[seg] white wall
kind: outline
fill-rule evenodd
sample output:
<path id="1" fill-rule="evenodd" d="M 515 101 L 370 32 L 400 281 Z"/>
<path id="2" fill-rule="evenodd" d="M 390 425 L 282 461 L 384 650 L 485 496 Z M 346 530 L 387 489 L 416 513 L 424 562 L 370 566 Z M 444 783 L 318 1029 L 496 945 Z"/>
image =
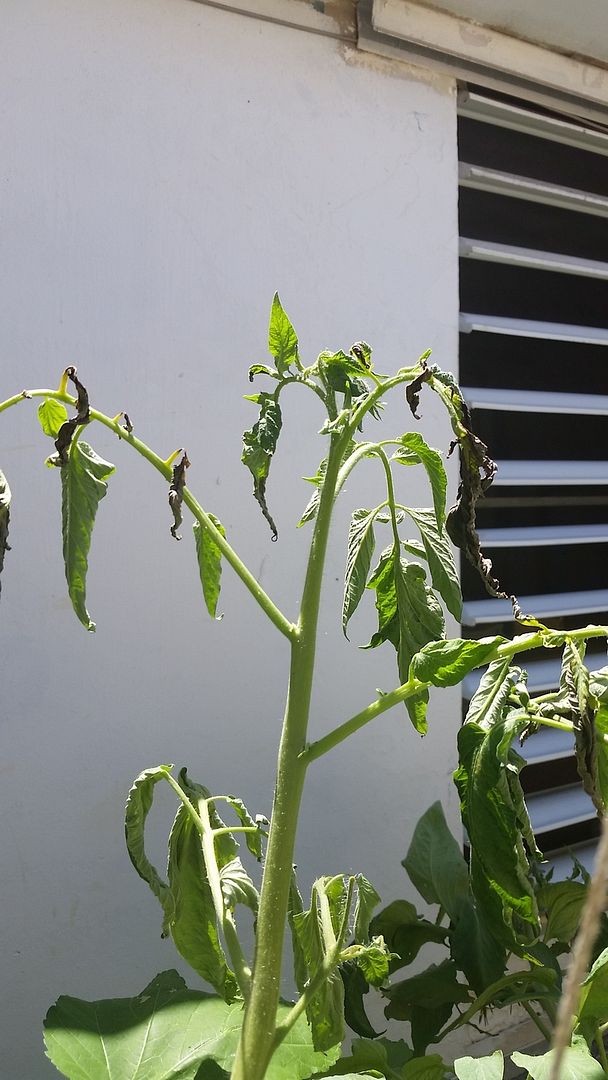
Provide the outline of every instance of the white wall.
<path id="1" fill-rule="evenodd" d="M 76 363 L 96 406 L 112 414 L 127 408 L 139 434 L 165 454 L 184 444 L 193 463 L 188 479 L 278 603 L 295 617 L 308 533 L 293 529 L 311 489 L 298 478 L 313 473 L 325 450 L 316 407 L 294 393 L 286 409 L 286 430 L 269 485 L 269 499 L 282 535 L 275 546 L 250 495 L 249 475 L 240 462 L 240 434 L 255 416 L 245 401 L 247 365 L 264 358 L 268 307 L 277 286 L 300 334 L 305 356 L 364 337 L 374 345 L 379 370 L 396 369 L 431 345 L 441 366 L 456 365 L 457 259 L 455 104 L 452 84 L 349 52 L 333 40 L 180 0 L 3 0 L 0 81 L 2 120 L 0 311 L 1 398 L 26 386 L 55 385 L 66 363 Z M 118 466 L 93 537 L 88 597 L 98 633 L 87 635 L 71 613 L 63 579 L 59 525 L 59 476 L 42 465 L 50 446 L 38 431 L 33 407 L 28 403 L 0 417 L 0 462 L 14 490 L 13 518 L 0 607 L 0 658 L 3 973 L 0 1008 L 2 1073 L 20 1080 L 56 1075 L 41 1053 L 41 1017 L 59 992 L 89 997 L 137 993 L 158 970 L 177 964 L 172 944 L 160 941 L 160 910 L 131 868 L 123 845 L 123 803 L 132 779 L 145 766 L 173 760 L 216 791 L 237 791 L 254 811 L 270 811 L 276 742 L 285 688 L 287 649 L 226 568 L 219 625 L 204 613 L 188 522 L 181 546 L 170 537 L 166 491 L 155 472 L 102 429 L 86 436 Z M 417 816 L 439 795 L 456 823 L 456 799 L 450 780 L 460 705 L 456 689 L 434 701 L 429 738 L 421 742 L 401 710 L 387 715 L 310 770 L 297 856 L 303 886 L 321 872 L 364 870 L 387 900 L 407 890 L 401 860 Z M 397 681 L 394 653 L 362 653 L 343 640 L 338 622 L 348 514 L 380 488 L 381 478 L 371 466 L 350 482 L 340 507 L 328 567 L 312 734 L 323 733 Z M 435 445 L 448 446 L 449 433 L 432 400 L 424 400 L 424 428 Z M 401 395 L 387 410 L 386 434 L 412 425 Z M 166 798 L 151 851 L 160 860 L 172 802 Z M 370 609 L 353 628 L 354 643 L 364 641 L 373 621 Z M 410 500 L 429 500 L 417 478 Z"/>

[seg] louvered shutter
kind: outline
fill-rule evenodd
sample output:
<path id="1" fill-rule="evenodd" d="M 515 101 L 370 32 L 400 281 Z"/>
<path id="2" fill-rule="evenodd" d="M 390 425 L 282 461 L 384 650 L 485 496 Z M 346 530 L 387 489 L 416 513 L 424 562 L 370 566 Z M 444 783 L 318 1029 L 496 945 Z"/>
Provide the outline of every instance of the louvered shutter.
<path id="1" fill-rule="evenodd" d="M 559 629 L 608 620 L 608 236 L 608 132 L 528 108 L 512 100 L 464 90 L 459 97 L 460 212 L 460 380 L 473 414 L 473 424 L 499 465 L 496 481 L 478 513 L 481 542 L 506 590 L 517 593 L 522 609 Z M 566 866 L 559 854 L 570 848 L 590 865 L 598 829 L 594 808 L 577 781 L 571 738 L 548 728 L 528 740 L 522 751 L 530 763 L 522 775 L 540 848 Z M 474 636 L 515 630 L 509 602 L 487 598 L 473 569 L 463 563 L 463 633 Z M 559 676 L 559 663 L 533 655 L 523 658 L 532 691 L 552 690 Z M 599 643 L 589 647 L 587 662 L 591 669 L 607 664 L 605 647 Z M 463 686 L 465 708 L 479 678 L 471 674 Z"/>

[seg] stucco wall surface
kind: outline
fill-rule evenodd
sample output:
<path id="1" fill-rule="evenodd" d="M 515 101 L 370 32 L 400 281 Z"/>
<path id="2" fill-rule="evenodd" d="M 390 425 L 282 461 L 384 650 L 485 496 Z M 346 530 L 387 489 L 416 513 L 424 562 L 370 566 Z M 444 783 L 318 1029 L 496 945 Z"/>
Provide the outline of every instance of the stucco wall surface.
<path id="1" fill-rule="evenodd" d="M 456 364 L 457 267 L 455 104 L 452 84 L 347 52 L 334 40 L 177 0 L 4 0 L 2 7 L 1 123 L 0 398 L 28 386 L 56 385 L 64 365 L 75 362 L 96 406 L 113 415 L 126 408 L 139 435 L 165 455 L 185 445 L 192 463 L 188 480 L 278 604 L 295 618 L 309 532 L 294 528 L 312 489 L 299 478 L 313 473 L 325 450 L 316 403 L 294 393 L 285 403 L 285 429 L 267 493 L 281 533 L 275 545 L 251 496 L 249 474 L 240 462 L 240 433 L 255 419 L 245 372 L 250 363 L 264 360 L 268 308 L 276 287 L 299 332 L 304 357 L 363 338 L 373 343 L 379 371 L 404 365 L 429 346 L 446 368 Z M 123 844 L 123 803 L 138 771 L 161 762 L 187 764 L 192 775 L 213 789 L 241 794 L 253 812 L 270 812 L 276 742 L 285 691 L 287 648 L 226 567 L 220 607 L 226 618 L 214 625 L 204 611 L 188 521 L 181 545 L 172 540 L 166 490 L 158 475 L 104 429 L 86 433 L 99 452 L 119 466 L 99 513 L 91 551 L 88 597 L 98 633 L 87 635 L 69 609 L 61 562 L 59 476 L 42 464 L 51 447 L 39 431 L 30 402 L 0 417 L 0 460 L 15 494 L 0 610 L 0 676 L 3 972 L 0 1007 L 2 1074 L 15 1080 L 41 1080 L 56 1073 L 41 1054 L 41 1019 L 59 992 L 91 998 L 137 993 L 158 970 L 179 965 L 171 943 L 160 941 L 160 909 L 130 866 Z M 460 705 L 456 689 L 434 700 L 429 737 L 420 741 L 401 710 L 385 716 L 310 770 L 297 855 L 303 889 L 321 872 L 364 870 L 387 901 L 408 890 L 400 865 L 417 815 L 441 796 L 455 825 L 456 801 L 450 780 Z M 357 651 L 373 626 L 372 602 L 352 626 L 352 645 L 343 639 L 338 621 L 349 511 L 369 504 L 381 489 L 381 476 L 370 462 L 350 482 L 338 509 L 328 563 L 312 724 L 314 738 L 398 682 L 393 653 Z M 160 866 L 173 806 L 167 795 L 151 823 L 150 853 Z M 423 429 L 434 444 L 447 447 L 450 434 L 433 401 L 425 399 Z M 422 480 L 410 468 L 400 478 L 403 496 L 417 506 L 429 502 Z M 386 409 L 386 432 L 407 430 L 412 424 L 401 395 Z"/>

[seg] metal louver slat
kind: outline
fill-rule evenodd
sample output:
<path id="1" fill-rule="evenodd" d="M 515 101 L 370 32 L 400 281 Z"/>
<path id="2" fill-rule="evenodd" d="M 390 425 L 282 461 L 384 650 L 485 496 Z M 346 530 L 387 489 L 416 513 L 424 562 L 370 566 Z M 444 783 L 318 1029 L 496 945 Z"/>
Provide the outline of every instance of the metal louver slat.
<path id="1" fill-rule="evenodd" d="M 581 822 L 594 820 L 596 816 L 596 810 L 588 797 L 581 787 L 577 785 L 527 796 L 526 800 L 530 818 L 534 832 L 542 838 L 542 834 L 553 830 L 559 827 L 563 828 Z"/>
<path id="2" fill-rule="evenodd" d="M 469 408 L 474 409 L 544 413 L 555 413 L 597 415 L 608 415 L 608 396 L 604 395 L 559 393 L 550 391 L 537 391 L 483 387 L 462 387 L 462 391 Z"/>
<path id="3" fill-rule="evenodd" d="M 560 672 L 560 660 L 538 660 L 534 659 L 528 662 L 522 661 L 522 666 L 528 671 L 528 686 L 531 692 L 540 693 L 552 690 L 559 684 Z M 468 674 L 463 681 L 463 697 L 465 701 L 469 701 L 477 689 L 483 672 L 479 669 Z M 596 671 L 608 665 L 608 655 L 592 653 L 585 656 L 585 664 L 591 672 Z"/>
<path id="4" fill-rule="evenodd" d="M 494 486 L 548 486 L 595 485 L 608 484 L 608 461 L 578 461 L 504 460 L 497 462 L 498 469 L 494 482 Z"/>
<path id="5" fill-rule="evenodd" d="M 564 545 L 602 543 L 608 543 L 608 524 L 592 524 L 588 525 L 574 525 L 540 526 L 480 529 L 479 536 L 483 548 L 541 547 L 551 545 Z"/>
<path id="6" fill-rule="evenodd" d="M 461 162 L 459 166 L 459 182 L 461 187 L 471 188 L 488 193 L 514 198 L 601 217 L 608 217 L 608 198 L 596 194 L 507 173 L 477 165 Z"/>
<path id="7" fill-rule="evenodd" d="M 538 618 L 578 616 L 593 613 L 608 611 L 608 589 L 603 590 L 587 590 L 583 591 L 522 596 L 518 598 L 521 609 L 532 614 Z M 498 599 L 466 601 L 463 606 L 462 622 L 466 627 L 497 622 L 513 622 L 513 614 L 510 601 Z"/>
<path id="8" fill-rule="evenodd" d="M 608 263 L 542 251 L 479 240 L 475 240 L 464 237 L 460 239 L 459 248 L 460 257 L 482 261 L 487 261 L 516 267 L 549 271 L 604 280 L 608 279 Z"/>
<path id="9" fill-rule="evenodd" d="M 601 327 L 591 327 L 572 324 L 553 323 L 540 321 L 462 312 L 459 321 L 460 331 L 464 333 L 479 332 L 570 342 L 594 345 L 608 345 L 608 329 Z"/>
<path id="10" fill-rule="evenodd" d="M 528 764 L 539 764 L 543 762 L 571 757 L 574 751 L 574 742 L 572 734 L 548 728 L 544 728 L 528 738 L 523 745 L 516 748 Z"/>
<path id="11" fill-rule="evenodd" d="M 458 109 L 461 116 L 545 139 L 602 155 L 608 155 L 608 131 L 604 131 L 567 120 L 532 112 L 517 105 L 485 97 L 477 93 L 465 90 L 460 92 L 458 100 Z"/>

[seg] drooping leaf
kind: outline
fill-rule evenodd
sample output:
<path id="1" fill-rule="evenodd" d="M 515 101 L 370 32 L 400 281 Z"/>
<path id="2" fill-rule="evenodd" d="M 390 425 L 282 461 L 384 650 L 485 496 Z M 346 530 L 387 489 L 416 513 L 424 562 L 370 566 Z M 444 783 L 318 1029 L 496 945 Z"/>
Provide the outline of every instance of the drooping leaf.
<path id="1" fill-rule="evenodd" d="M 481 1058 L 465 1057 L 458 1059 L 454 1062 L 454 1071 L 459 1080 L 503 1080 L 504 1068 L 504 1058 L 501 1050 L 497 1050 L 491 1055 Z"/>
<path id="2" fill-rule="evenodd" d="M 60 402 L 51 399 L 47 399 L 38 406 L 38 417 L 43 433 L 51 438 L 56 439 L 62 426 L 68 419 L 68 414 L 64 405 Z"/>
<path id="3" fill-rule="evenodd" d="M 87 630 L 94 631 L 95 627 L 86 608 L 86 580 L 92 532 L 99 503 L 106 495 L 108 478 L 115 470 L 115 466 L 99 457 L 86 442 L 80 440 L 71 447 L 65 464 L 61 466 L 63 552 L 65 571 L 69 594 L 73 608 L 79 620 Z"/>
<path id="4" fill-rule="evenodd" d="M 434 924 L 419 915 L 413 904 L 404 900 L 395 900 L 374 917 L 370 925 L 370 934 L 381 935 L 394 958 L 390 962 L 391 973 L 411 964 L 425 943 L 445 944 L 449 929 Z"/>
<path id="5" fill-rule="evenodd" d="M 537 893 L 537 900 L 539 909 L 544 915 L 546 920 L 544 937 L 546 942 L 556 941 L 570 944 L 576 936 L 587 893 L 586 886 L 581 882 L 570 880 L 555 882 L 549 882 L 541 887 Z"/>
<path id="6" fill-rule="evenodd" d="M 282 376 L 286 374 L 289 367 L 298 357 L 298 338 L 291 322 L 281 304 L 278 293 L 274 294 L 270 315 L 268 343 L 269 351 L 274 358 L 277 371 Z"/>
<path id="7" fill-rule="evenodd" d="M 417 824 L 406 856 L 402 863 L 415 888 L 428 903 L 441 905 L 453 921 L 458 919 L 462 906 L 469 896 L 469 879 L 467 866 L 460 848 L 448 827 L 441 804 L 438 800 L 422 815 Z"/>
<path id="8" fill-rule="evenodd" d="M 273 541 L 277 539 L 278 535 L 276 527 L 267 506 L 265 494 L 271 461 L 276 448 L 282 424 L 282 414 L 278 400 L 271 394 L 262 391 L 257 397 L 260 407 L 259 417 L 251 429 L 245 431 L 243 435 L 243 451 L 241 460 L 248 468 L 252 474 L 254 485 L 253 489 L 254 497 L 270 527 Z"/>
<path id="9" fill-rule="evenodd" d="M 385 993 L 389 1001 L 384 1014 L 390 1019 L 409 1020 L 414 1049 L 417 1055 L 422 1054 L 450 1017 L 455 1005 L 469 1001 L 469 993 L 466 986 L 458 982 L 456 965 L 451 961 L 446 960 L 439 965 L 432 965 L 419 974 L 391 986 Z"/>
<path id="10" fill-rule="evenodd" d="M 462 598 L 459 579 L 449 541 L 445 533 L 438 528 L 434 513 L 431 509 L 411 508 L 407 507 L 406 511 L 418 527 L 426 553 L 433 585 L 442 597 L 450 613 L 459 621 L 462 613 Z"/>
<path id="11" fill-rule="evenodd" d="M 453 639 L 430 642 L 412 658 L 411 675 L 423 682 L 429 682 L 436 686 L 444 687 L 458 684 L 472 670 L 483 665 L 498 646 L 507 640 L 501 637 L 477 639 Z"/>
<path id="12" fill-rule="evenodd" d="M 605 1074 L 600 1064 L 592 1056 L 584 1042 L 580 1041 L 576 1045 L 566 1048 L 561 1062 L 559 1080 L 605 1080 Z M 519 1067 L 526 1070 L 531 1080 L 551 1080 L 553 1056 L 555 1052 L 552 1050 L 542 1056 L 533 1056 L 516 1052 L 511 1055 L 513 1062 Z"/>
<path id="13" fill-rule="evenodd" d="M 186 452 L 184 449 L 181 459 L 174 464 L 172 472 L 172 479 L 169 487 L 168 498 L 169 504 L 174 520 L 173 524 L 170 529 L 171 534 L 178 542 L 181 538 L 177 531 L 181 524 L 183 519 L 181 510 L 183 501 L 183 490 L 186 484 L 186 471 L 191 465 Z"/>
<path id="14" fill-rule="evenodd" d="M 212 618 L 216 618 L 217 606 L 220 592 L 221 574 L 222 570 L 220 549 L 208 530 L 195 520 L 193 527 L 200 577 L 207 609 Z M 224 527 L 214 515 L 209 513 L 209 517 L 222 536 L 226 535 Z"/>
<path id="15" fill-rule="evenodd" d="M 605 738 L 608 734 L 608 702 L 598 700 L 598 707 L 595 713 L 595 730 L 597 750 L 597 781 L 603 803 L 608 807 L 608 743 Z"/>
<path id="16" fill-rule="evenodd" d="M 217 997 L 186 988 L 184 981 L 174 970 L 158 975 L 138 997 L 87 1002 L 64 996 L 50 1009 L 45 1021 L 45 1040 L 48 1056 L 59 1071 L 70 1080 L 194 1080 L 204 1076 L 219 1078 L 217 1068 L 230 1072 L 234 1061 L 243 1015 L 242 1003 L 227 1004 Z M 330 1067 L 340 1054 L 338 1045 L 326 1053 L 315 1052 L 305 1017 L 300 1017 L 274 1054 L 266 1072 L 266 1080 L 303 1080 Z M 287 1005 L 279 1005 L 278 1021 L 282 1020 L 290 1009 Z M 216 1071 L 198 1073 L 205 1063 L 217 1065 Z"/>
<path id="17" fill-rule="evenodd" d="M 313 885 L 311 895 L 311 905 L 308 910 L 292 914 L 291 920 L 297 940 L 300 960 L 305 963 L 309 978 L 313 977 L 323 965 L 330 961 L 340 936 L 340 930 L 343 923 L 348 892 L 347 879 L 339 877 L 318 879 Z M 335 958 L 336 966 L 330 971 L 308 1004 L 306 1014 L 311 1027 L 314 1046 L 318 1050 L 326 1050 L 342 1042 L 344 1035 L 344 988 L 337 966 L 338 957 Z M 331 920 L 330 928 L 322 915 L 321 908 L 324 902 L 328 904 Z"/>
<path id="18" fill-rule="evenodd" d="M 259 895 L 253 882 L 247 873 L 240 859 L 236 857 L 220 869 L 220 880 L 225 906 L 232 910 L 238 903 L 248 907 L 257 915 L 259 903 Z"/>
<path id="19" fill-rule="evenodd" d="M 4 474 L 0 470 L 0 575 L 3 568 L 5 555 L 10 549 L 8 542 L 9 525 L 10 515 L 11 492 L 8 483 Z"/>
<path id="20" fill-rule="evenodd" d="M 594 1037 L 597 1028 L 608 1021 L 608 948 L 602 951 L 593 964 L 582 984 L 579 1001 L 578 1018 L 578 1028 L 590 1044 Z"/>
<path id="21" fill-rule="evenodd" d="M 350 961 L 342 964 L 339 969 L 344 989 L 344 1018 L 347 1025 L 357 1034 L 367 1039 L 375 1039 L 380 1034 L 374 1030 L 366 1014 L 363 999 L 370 988 L 357 964 Z"/>
<path id="22" fill-rule="evenodd" d="M 507 962 L 507 950 L 494 934 L 494 925 L 488 916 L 487 910 L 480 908 L 472 896 L 463 905 L 450 937 L 450 955 L 476 994 L 481 994 L 493 983 L 501 979 L 504 974 Z"/>
<path id="23" fill-rule="evenodd" d="M 255 821 L 242 800 L 233 795 L 229 795 L 225 800 L 235 812 L 241 825 L 248 828 L 255 828 L 256 832 L 251 832 L 244 834 L 245 842 L 248 849 L 255 858 L 260 862 L 262 858 L 262 836 L 261 825 L 266 820 L 262 818 Z"/>
<path id="24" fill-rule="evenodd" d="M 561 684 L 566 691 L 572 721 L 574 728 L 575 754 L 578 772 L 584 788 L 600 814 L 604 815 L 605 807 L 598 772 L 598 744 L 595 722 L 595 710 L 598 704 L 590 692 L 590 673 L 584 662 L 585 643 L 576 643 L 567 639 L 564 648 L 562 666 Z"/>
<path id="25" fill-rule="evenodd" d="M 511 669 L 509 659 L 503 659 L 492 662 L 482 677 L 478 688 L 470 701 L 466 717 L 466 722 L 477 723 L 479 726 L 489 728 L 501 718 L 510 693 L 519 678 L 520 672 L 518 668 Z"/>
<path id="26" fill-rule="evenodd" d="M 132 863 L 139 876 L 146 882 L 161 904 L 166 919 L 172 918 L 174 907 L 173 898 L 168 884 L 162 880 L 158 872 L 148 859 L 145 850 L 145 826 L 147 817 L 152 805 L 156 783 L 166 779 L 167 772 L 172 769 L 173 765 L 161 765 L 143 771 L 135 780 L 128 795 L 125 812 L 125 834 L 127 850 Z"/>
<path id="27" fill-rule="evenodd" d="M 367 942 L 370 937 L 370 924 L 373 912 L 382 899 L 373 886 L 362 874 L 358 874 L 355 879 L 356 883 L 357 897 L 355 906 L 354 923 L 354 933 L 355 941 L 359 943 Z"/>
<path id="28" fill-rule="evenodd" d="M 405 465 L 420 463 L 424 466 L 430 482 L 433 498 L 436 525 L 439 532 L 442 532 L 445 518 L 445 510 L 447 486 L 447 478 L 440 452 L 430 447 L 418 432 L 410 432 L 401 436 L 399 441 L 401 446 L 393 456 L 393 460 Z"/>
<path id="29" fill-rule="evenodd" d="M 345 637 L 350 618 L 356 610 L 365 590 L 375 543 L 373 525 L 375 513 L 364 509 L 354 510 L 349 528 L 342 617 L 342 626 Z"/>
<path id="30" fill-rule="evenodd" d="M 180 804 L 169 838 L 168 874 L 173 904 L 171 914 L 164 920 L 164 934 L 169 932 L 178 951 L 203 980 L 210 984 L 226 1002 L 234 1001 L 238 995 L 238 988 L 234 974 L 228 966 L 219 936 L 216 913 L 202 850 L 200 836 L 187 809 Z"/>

